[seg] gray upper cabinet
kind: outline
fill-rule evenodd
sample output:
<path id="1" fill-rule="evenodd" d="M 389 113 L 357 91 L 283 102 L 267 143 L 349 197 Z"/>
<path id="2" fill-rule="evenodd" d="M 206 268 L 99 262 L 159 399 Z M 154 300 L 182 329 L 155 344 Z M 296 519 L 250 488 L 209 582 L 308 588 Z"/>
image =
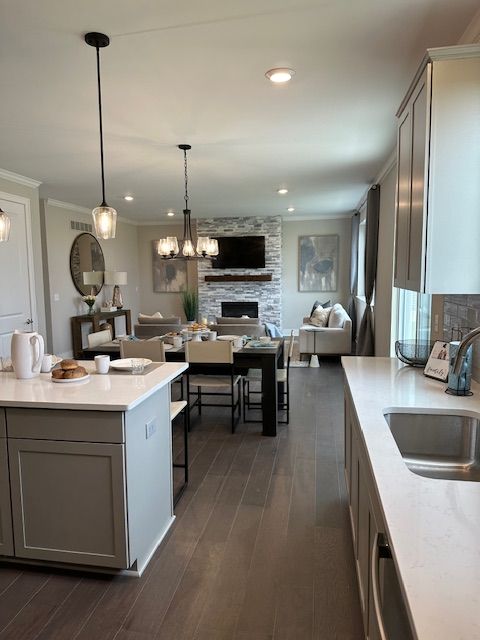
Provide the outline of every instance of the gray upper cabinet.
<path id="1" fill-rule="evenodd" d="M 477 258 L 480 236 L 480 45 L 466 45 L 429 50 L 398 112 L 396 226 L 396 238 L 394 284 L 398 287 L 425 293 L 480 293 L 480 265 Z"/>

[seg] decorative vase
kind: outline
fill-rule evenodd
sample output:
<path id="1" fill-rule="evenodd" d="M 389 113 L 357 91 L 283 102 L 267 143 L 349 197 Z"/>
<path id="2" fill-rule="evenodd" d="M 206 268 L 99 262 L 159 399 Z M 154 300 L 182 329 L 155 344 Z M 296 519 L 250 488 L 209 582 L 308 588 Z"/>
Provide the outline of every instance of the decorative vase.
<path id="1" fill-rule="evenodd" d="M 90 304 L 86 303 L 88 306 L 88 315 L 93 315 L 95 311 L 94 308 L 94 304 Z"/>
<path id="2" fill-rule="evenodd" d="M 117 307 L 117 309 L 122 309 L 123 305 L 123 300 L 121 292 L 119 285 L 115 285 L 113 289 L 113 301 L 112 299 L 113 306 Z"/>

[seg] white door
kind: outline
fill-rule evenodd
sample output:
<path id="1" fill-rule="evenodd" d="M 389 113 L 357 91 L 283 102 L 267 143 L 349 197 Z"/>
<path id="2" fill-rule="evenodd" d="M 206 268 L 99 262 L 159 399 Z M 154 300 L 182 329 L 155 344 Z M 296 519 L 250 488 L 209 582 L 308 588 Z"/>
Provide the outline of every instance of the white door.
<path id="1" fill-rule="evenodd" d="M 25 330 L 30 326 L 29 321 L 33 320 L 35 330 L 37 319 L 35 301 L 35 290 L 32 251 L 30 201 L 25 198 L 0 191 L 0 208 L 10 216 L 11 222 L 11 228 L 9 241 L 0 243 L 0 355 L 9 356 L 11 335 L 15 329 Z"/>

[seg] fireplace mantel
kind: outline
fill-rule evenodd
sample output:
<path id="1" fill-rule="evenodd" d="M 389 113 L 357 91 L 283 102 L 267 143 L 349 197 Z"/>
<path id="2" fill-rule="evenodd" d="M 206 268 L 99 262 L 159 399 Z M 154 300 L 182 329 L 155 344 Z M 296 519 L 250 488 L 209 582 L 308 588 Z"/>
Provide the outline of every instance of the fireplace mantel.
<path id="1" fill-rule="evenodd" d="M 240 274 L 236 275 L 232 274 L 227 274 L 223 275 L 205 275 L 205 282 L 272 282 L 272 274 Z"/>

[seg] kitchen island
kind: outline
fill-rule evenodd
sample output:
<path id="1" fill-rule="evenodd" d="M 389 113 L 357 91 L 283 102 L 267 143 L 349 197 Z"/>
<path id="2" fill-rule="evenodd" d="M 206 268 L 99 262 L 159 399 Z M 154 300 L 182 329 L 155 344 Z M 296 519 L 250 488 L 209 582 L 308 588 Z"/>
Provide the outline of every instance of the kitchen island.
<path id="1" fill-rule="evenodd" d="M 422 427 L 421 414 L 471 417 L 480 419 L 480 385 L 472 383 L 473 397 L 456 397 L 445 394 L 446 384 L 424 377 L 422 371 L 403 365 L 396 359 L 343 357 L 342 362 L 346 377 L 346 430 L 345 465 L 354 540 L 354 546 L 365 625 L 365 636 L 379 639 L 378 624 L 383 624 L 378 595 L 372 598 L 377 581 L 375 561 L 379 557 L 375 553 L 376 531 L 383 531 L 387 536 L 411 630 L 411 637 L 421 640 L 480 640 L 480 482 L 425 477 L 408 469 L 385 418 L 387 414 L 414 414 L 421 417 L 416 423 L 420 435 Z M 473 443 L 476 434 L 472 431 L 470 437 Z"/>
<path id="2" fill-rule="evenodd" d="M 13 373 L 0 373 L 0 559 L 102 570 L 122 570 L 134 575 L 140 575 L 173 522 L 171 425 L 170 418 L 170 383 L 188 367 L 185 363 L 153 363 L 140 376 L 127 373 L 95 374 L 93 362 L 83 362 L 91 377 L 68 384 L 51 383 L 50 373 L 27 380 L 17 380 Z"/>

